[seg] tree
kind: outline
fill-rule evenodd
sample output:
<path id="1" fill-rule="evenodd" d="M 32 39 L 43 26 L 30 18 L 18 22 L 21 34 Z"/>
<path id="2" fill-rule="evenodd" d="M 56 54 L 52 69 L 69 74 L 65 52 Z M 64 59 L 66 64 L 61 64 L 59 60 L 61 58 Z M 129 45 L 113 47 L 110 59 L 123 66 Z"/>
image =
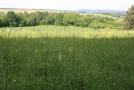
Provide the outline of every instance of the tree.
<path id="1" fill-rule="evenodd" d="M 29 26 L 35 26 L 36 24 L 36 19 L 34 15 L 32 14 L 28 15 L 29 16 L 25 19 L 26 21 L 26 25 Z"/>
<path id="2" fill-rule="evenodd" d="M 92 22 L 91 18 L 86 16 L 87 17 L 83 17 L 83 19 L 86 25 L 87 26 L 92 23 Z"/>
<path id="3" fill-rule="evenodd" d="M 46 20 L 46 24 L 50 25 L 54 25 L 54 16 L 52 14 L 48 14 L 50 15 L 47 15 Z"/>
<path id="4" fill-rule="evenodd" d="M 19 13 L 15 14 L 17 15 L 19 19 L 18 23 L 19 21 L 19 25 L 17 26 L 21 27 L 26 26 L 26 22 L 24 18 L 23 13 Z"/>
<path id="5" fill-rule="evenodd" d="M 46 24 L 46 20 L 44 19 L 43 18 L 40 22 L 40 25 L 45 25 Z"/>
<path id="6" fill-rule="evenodd" d="M 129 29 L 134 29 L 134 5 L 132 5 L 128 11 L 127 10 L 126 14 L 124 21 L 125 21 L 124 29 L 131 30 Z"/>
<path id="7" fill-rule="evenodd" d="M 20 22 L 20 18 L 13 12 L 15 11 L 9 11 L 7 14 L 6 18 L 7 24 L 7 25 L 12 27 L 13 26 L 18 26 Z"/>
<path id="8" fill-rule="evenodd" d="M 34 13 L 35 18 L 36 22 L 36 25 L 39 25 L 43 17 L 41 16 L 43 16 L 42 13 L 43 12 L 38 11 Z"/>
<path id="9" fill-rule="evenodd" d="M 64 15 L 62 13 L 58 13 L 56 16 L 55 21 L 55 25 L 63 25 L 63 22 L 62 24 Z"/>
<path id="10" fill-rule="evenodd" d="M 74 14 L 65 14 L 63 18 L 63 24 L 68 26 L 69 25 L 74 25 L 75 27 L 77 20 L 77 16 Z"/>
<path id="11" fill-rule="evenodd" d="M 0 14 L 0 27 L 6 26 L 5 25 L 5 19 L 4 21 L 5 17 L 5 16 Z"/>

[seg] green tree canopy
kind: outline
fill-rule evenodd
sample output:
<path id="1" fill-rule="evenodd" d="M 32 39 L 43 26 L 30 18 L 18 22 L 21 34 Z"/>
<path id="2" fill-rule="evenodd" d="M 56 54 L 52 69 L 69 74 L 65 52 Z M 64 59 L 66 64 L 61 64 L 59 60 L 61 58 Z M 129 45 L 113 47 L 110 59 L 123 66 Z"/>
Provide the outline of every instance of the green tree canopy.
<path id="1" fill-rule="evenodd" d="M 68 25 L 66 26 L 71 25 L 75 25 L 77 21 L 77 16 L 74 14 L 68 13 L 70 14 L 65 14 L 63 18 L 63 21 L 64 25 Z"/>
<path id="2" fill-rule="evenodd" d="M 36 19 L 34 15 L 32 14 L 28 15 L 29 16 L 25 19 L 26 21 L 26 25 L 28 26 L 32 26 L 36 25 Z"/>
<path id="3" fill-rule="evenodd" d="M 18 26 L 20 22 L 20 18 L 13 12 L 15 11 L 9 11 L 7 14 L 6 19 L 9 27 L 10 26 Z"/>
<path id="4" fill-rule="evenodd" d="M 50 25 L 54 25 L 54 16 L 52 14 L 48 14 L 50 15 L 47 15 L 46 20 L 46 24 Z"/>
<path id="5" fill-rule="evenodd" d="M 6 26 L 5 25 L 5 19 L 4 21 L 5 17 L 5 16 L 0 14 L 0 27 Z"/>
<path id="6" fill-rule="evenodd" d="M 133 4 L 127 12 L 126 11 L 126 16 L 124 20 L 125 22 L 124 29 L 129 29 L 127 30 L 132 29 L 134 29 L 134 6 Z"/>
<path id="7" fill-rule="evenodd" d="M 63 25 L 63 19 L 64 15 L 62 13 L 58 13 L 56 16 L 55 21 L 55 25 Z"/>

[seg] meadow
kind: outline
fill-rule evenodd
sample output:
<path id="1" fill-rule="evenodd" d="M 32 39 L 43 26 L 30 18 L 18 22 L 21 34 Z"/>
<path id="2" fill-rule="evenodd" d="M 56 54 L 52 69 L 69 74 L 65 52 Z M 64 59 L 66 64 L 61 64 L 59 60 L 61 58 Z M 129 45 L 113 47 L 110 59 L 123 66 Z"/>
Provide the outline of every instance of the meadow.
<path id="1" fill-rule="evenodd" d="M 59 37 L 70 37 L 87 38 L 104 38 L 121 37 L 134 37 L 134 30 L 125 30 L 109 29 L 94 29 L 87 27 L 83 27 L 67 26 L 62 26 L 46 25 L 40 25 L 38 26 L 21 27 L 6 27 L 0 28 L 0 35 L 3 37 L 8 37 L 9 33 L 9 29 L 11 32 L 10 37 L 29 37 L 33 38 L 40 37 L 52 37 L 50 38 Z"/>
<path id="2" fill-rule="evenodd" d="M 34 9 L 36 10 L 32 9 L 15 9 L 17 10 L 13 9 L 0 9 L 0 12 L 5 13 L 9 12 L 10 11 L 14 11 L 16 13 L 24 13 L 25 11 L 29 13 L 33 13 L 38 11 L 43 12 L 61 12 L 63 11 L 53 10 L 38 10 Z"/>
<path id="3" fill-rule="evenodd" d="M 0 90 L 133 90 L 134 88 L 134 30 L 129 31 L 115 30 L 95 30 L 88 28 L 84 28 L 69 26 L 70 27 L 50 26 L 36 26 L 34 27 L 28 27 L 0 28 L 0 86 Z M 8 29 L 12 30 L 11 33 L 7 32 Z"/>

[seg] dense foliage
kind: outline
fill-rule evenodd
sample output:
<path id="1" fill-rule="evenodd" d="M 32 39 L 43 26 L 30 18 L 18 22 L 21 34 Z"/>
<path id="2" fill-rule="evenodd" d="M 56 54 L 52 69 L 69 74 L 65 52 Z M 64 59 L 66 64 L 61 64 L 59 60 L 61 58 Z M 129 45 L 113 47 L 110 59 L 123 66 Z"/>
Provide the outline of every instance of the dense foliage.
<path id="1" fill-rule="evenodd" d="M 0 48 L 0 90 L 114 90 L 134 90 L 134 68 L 133 64 L 134 54 L 134 45 L 133 38 L 112 38 L 110 39 L 106 38 L 96 39 L 98 38 L 88 39 L 71 37 L 69 38 L 48 38 L 50 37 L 32 38 L 4 38 L 0 37 L 0 43 L 1 41 Z"/>
<path id="2" fill-rule="evenodd" d="M 124 29 L 129 29 L 127 30 L 131 29 L 134 29 L 134 5 L 132 5 L 128 11 L 126 13 L 125 21 L 125 25 Z"/>
<path id="3" fill-rule="evenodd" d="M 0 26 L 2 27 L 6 26 L 13 27 L 20 26 L 20 27 L 24 26 L 28 26 L 45 25 L 52 25 L 69 26 L 74 26 L 89 27 L 97 29 L 100 28 L 104 29 L 105 28 L 110 28 L 108 29 L 117 28 L 121 28 L 121 25 L 119 23 L 115 22 L 114 23 L 114 19 L 110 17 L 106 17 L 91 15 L 89 14 L 85 15 L 81 15 L 77 13 L 56 13 L 42 12 L 36 11 L 38 12 L 31 13 L 27 13 L 26 11 L 23 13 L 15 13 L 14 11 L 10 11 L 6 14 L 0 14 Z"/>

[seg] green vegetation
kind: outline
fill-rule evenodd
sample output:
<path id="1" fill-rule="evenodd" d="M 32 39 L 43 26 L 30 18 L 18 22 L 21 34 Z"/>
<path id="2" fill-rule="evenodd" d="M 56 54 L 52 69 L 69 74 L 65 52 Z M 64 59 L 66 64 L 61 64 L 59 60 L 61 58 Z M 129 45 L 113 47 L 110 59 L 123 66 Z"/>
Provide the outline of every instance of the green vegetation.
<path id="1" fill-rule="evenodd" d="M 0 58 L 1 56 L 1 74 L 1 84 L 0 89 L 3 90 L 7 88 L 11 90 L 17 89 L 22 90 L 28 89 L 29 90 L 34 90 L 47 89 L 52 90 L 56 89 L 61 90 L 65 89 L 66 90 L 79 90 L 81 89 L 86 90 L 90 89 L 92 90 L 97 89 L 102 90 L 106 89 L 125 90 L 132 90 L 134 84 L 133 77 L 134 73 L 133 71 L 134 67 L 133 66 L 134 50 L 133 45 L 134 47 L 133 39 L 129 38 L 124 38 L 120 39 L 114 38 L 108 39 L 102 38 L 104 39 L 92 39 L 68 38 L 45 38 L 36 38 L 35 39 L 31 38 L 0 38 L 0 40 L 2 43 L 0 47 L 1 49 Z"/>
<path id="2" fill-rule="evenodd" d="M 106 13 L 105 15 L 94 15 L 88 14 L 84 15 L 76 13 L 54 13 L 42 12 L 26 13 L 28 12 L 20 13 L 15 13 L 11 11 L 6 14 L 0 14 L 0 77 L 0 90 L 133 90 L 134 88 L 134 34 L 134 30 L 128 31 L 122 30 L 124 25 L 123 18 L 121 18 L 110 16 Z M 129 21 L 134 19 L 128 19 L 128 15 L 132 15 L 131 9 L 127 12 L 126 21 L 126 26 L 130 25 L 132 30 L 133 25 Z M 125 29 L 131 29 L 130 28 Z"/>
<path id="3" fill-rule="evenodd" d="M 10 37 L 25 37 L 25 36 L 34 38 L 37 37 L 43 37 L 41 36 L 46 37 L 46 36 L 53 37 L 73 37 L 73 36 L 77 37 L 81 38 L 79 37 L 86 38 L 93 38 L 97 36 L 97 38 L 108 37 L 106 38 L 117 37 L 132 37 L 134 36 L 134 32 L 133 30 L 129 31 L 120 30 L 112 29 L 94 29 L 86 27 L 82 27 L 68 26 L 63 26 L 47 25 L 42 25 L 40 26 L 21 27 L 6 27 L 0 28 L 0 35 L 4 37 L 7 37 L 10 30 Z"/>
<path id="4" fill-rule="evenodd" d="M 92 15 L 98 16 L 111 18 L 115 19 L 119 19 L 119 16 L 115 16 L 109 13 L 104 13 L 100 14 L 94 14 Z"/>
<path id="5" fill-rule="evenodd" d="M 134 32 L 132 31 L 102 31 L 94 31 L 84 30 L 82 32 L 80 28 L 77 32 L 78 27 L 74 27 L 73 30 L 43 30 L 39 33 L 35 30 L 30 30 L 23 32 L 19 31 L 10 33 L 1 31 L 0 38 L 0 79 L 0 90 L 59 90 L 97 90 L 95 89 L 102 90 L 134 90 L 134 65 L 133 61 L 134 55 Z M 117 38 L 121 36 L 123 38 Z M 111 35 L 110 39 L 108 37 Z M 52 26 L 50 27 L 55 29 Z M 67 27 L 68 29 L 71 27 Z"/>
<path id="6" fill-rule="evenodd" d="M 49 25 L 66 26 L 72 26 L 89 27 L 95 29 L 121 29 L 123 28 L 123 24 L 120 22 L 118 22 L 117 24 L 116 19 L 120 19 L 116 17 L 117 18 L 107 15 L 100 15 L 88 14 L 84 15 L 77 13 L 67 13 L 69 12 L 61 13 L 57 13 L 41 12 L 39 11 L 31 13 L 27 13 L 26 11 L 23 13 L 15 13 L 12 11 L 10 11 L 6 14 L 0 14 L 0 26 L 3 27 L 19 27 L 30 26 L 45 25 Z"/>
<path id="7" fill-rule="evenodd" d="M 124 20 L 125 22 L 124 29 L 131 30 L 129 29 L 134 29 L 134 6 L 133 4 L 127 12 L 126 11 L 126 16 Z"/>

